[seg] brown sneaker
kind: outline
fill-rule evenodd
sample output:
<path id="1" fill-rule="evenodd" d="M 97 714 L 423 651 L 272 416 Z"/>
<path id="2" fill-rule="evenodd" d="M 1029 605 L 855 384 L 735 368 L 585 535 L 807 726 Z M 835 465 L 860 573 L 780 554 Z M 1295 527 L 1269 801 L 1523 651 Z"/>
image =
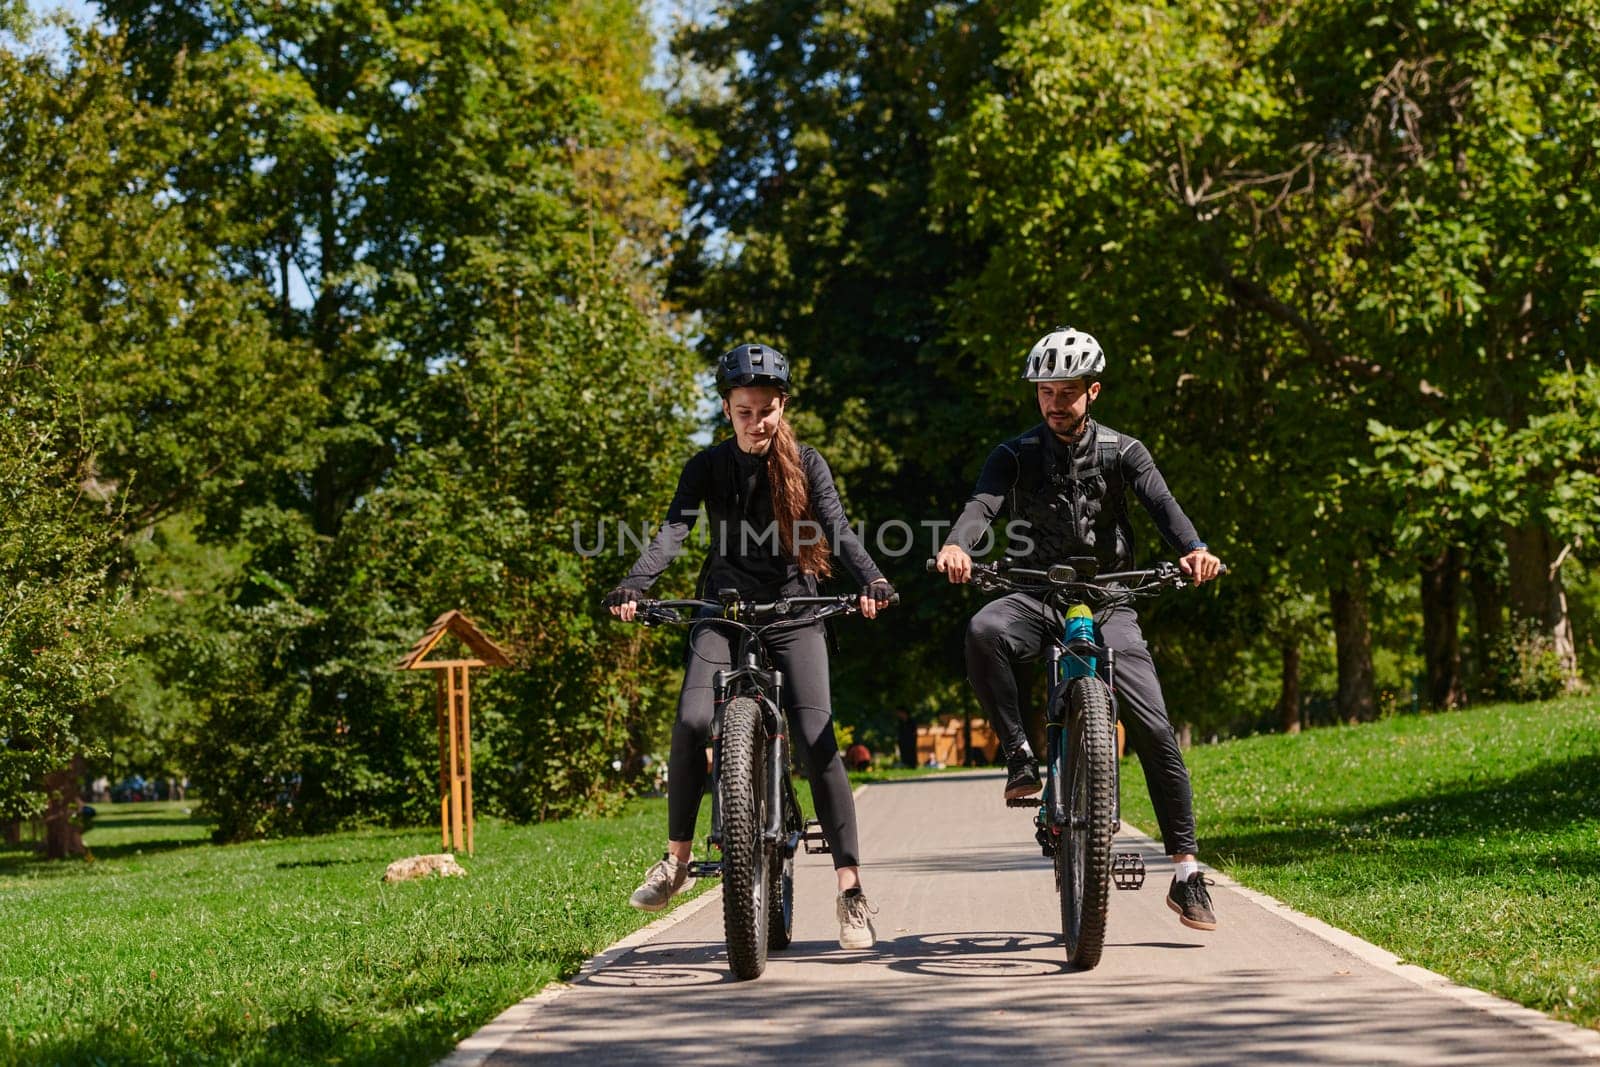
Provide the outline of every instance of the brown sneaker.
<path id="1" fill-rule="evenodd" d="M 628 900 L 632 907 L 649 912 L 661 911 L 678 892 L 682 891 L 690 880 L 688 874 L 688 865 L 667 854 L 650 869 L 644 881 Z"/>
<path id="2" fill-rule="evenodd" d="M 840 946 L 845 949 L 868 949 L 875 944 L 875 931 L 870 916 L 877 914 L 878 909 L 871 904 L 862 891 L 855 890 L 840 893 L 837 898 L 836 912 L 840 927 Z"/>
<path id="3" fill-rule="evenodd" d="M 1189 928 L 1206 931 L 1216 930 L 1217 922 L 1207 887 L 1210 883 L 1201 872 L 1197 872 L 1182 882 L 1174 877 L 1166 899 L 1168 907 L 1178 914 L 1180 922 Z"/>
<path id="4" fill-rule="evenodd" d="M 1007 758 L 1008 777 L 1003 795 L 1007 801 L 1025 798 L 1041 791 L 1042 785 L 1038 770 L 1037 763 L 1026 751 Z"/>

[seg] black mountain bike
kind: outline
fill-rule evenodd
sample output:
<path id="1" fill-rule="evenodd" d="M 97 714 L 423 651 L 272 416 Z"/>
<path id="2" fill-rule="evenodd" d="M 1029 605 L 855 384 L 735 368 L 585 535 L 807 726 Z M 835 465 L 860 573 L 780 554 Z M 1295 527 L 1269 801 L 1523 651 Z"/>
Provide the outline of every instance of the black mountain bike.
<path id="1" fill-rule="evenodd" d="M 765 969 L 769 950 L 786 948 L 792 940 L 794 893 L 794 855 L 803 842 L 807 852 L 831 853 L 816 820 L 806 820 L 788 772 L 791 758 L 786 718 L 781 711 L 783 673 L 774 668 L 763 637 L 779 628 L 814 624 L 823 619 L 859 611 L 858 594 L 826 597 L 793 597 L 766 604 L 743 601 L 729 591 L 719 600 L 639 600 L 636 618 L 646 625 L 676 624 L 733 627 L 739 634 L 733 668 L 715 673 L 711 771 L 712 819 L 706 855 L 718 853 L 722 859 L 691 862 L 689 872 L 692 877 L 722 877 L 724 924 L 730 971 L 739 979 L 758 978 Z"/>
<path id="2" fill-rule="evenodd" d="M 1116 753 L 1115 652 L 1098 643 L 1091 609 L 1123 605 L 1191 584 L 1175 564 L 1164 562 L 1151 569 L 1096 575 L 1096 560 L 1085 558 L 1039 570 L 1018 568 L 1003 560 L 995 564 L 973 563 L 972 584 L 987 592 L 1023 592 L 1058 608 L 1066 617 L 1065 631 L 1054 640 L 1048 652 L 1049 686 L 1046 725 L 1046 774 L 1041 796 L 1007 800 L 1008 806 L 1035 809 L 1036 840 L 1053 863 L 1068 961 L 1080 970 L 1096 967 L 1102 955 L 1111 884 L 1122 890 L 1138 890 L 1146 880 L 1144 862 L 1137 852 L 1112 853 L 1112 842 L 1120 821 L 1119 771 Z"/>

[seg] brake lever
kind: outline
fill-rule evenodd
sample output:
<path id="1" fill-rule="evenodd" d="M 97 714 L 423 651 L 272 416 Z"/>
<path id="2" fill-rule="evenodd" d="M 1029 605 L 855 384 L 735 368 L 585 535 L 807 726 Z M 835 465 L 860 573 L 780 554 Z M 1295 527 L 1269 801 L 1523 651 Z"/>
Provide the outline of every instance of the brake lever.
<path id="1" fill-rule="evenodd" d="M 648 626 L 676 623 L 682 621 L 682 616 L 676 609 L 657 607 L 653 607 L 640 612 L 637 617 L 641 624 Z"/>

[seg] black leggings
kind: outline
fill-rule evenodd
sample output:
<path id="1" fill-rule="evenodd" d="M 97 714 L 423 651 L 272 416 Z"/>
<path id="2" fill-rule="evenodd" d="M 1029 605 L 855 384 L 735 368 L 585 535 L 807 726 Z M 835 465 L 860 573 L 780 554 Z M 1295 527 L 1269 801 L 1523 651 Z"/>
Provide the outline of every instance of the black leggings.
<path id="1" fill-rule="evenodd" d="M 852 792 L 837 746 L 832 725 L 828 657 L 821 623 L 773 630 L 764 640 L 784 678 L 783 709 L 789 722 L 792 743 L 804 759 L 819 822 L 831 847 L 835 868 L 859 866 L 857 829 Z M 696 625 L 691 632 L 685 677 L 672 734 L 668 782 L 669 840 L 691 841 L 707 779 L 705 754 L 713 718 L 713 680 L 716 670 L 731 668 L 738 635 L 732 627 Z"/>
<path id="2" fill-rule="evenodd" d="M 1126 606 L 1095 613 L 1101 643 L 1115 651 L 1115 705 L 1142 766 L 1166 851 L 1172 856 L 1198 852 L 1190 780 L 1165 705 L 1156 670 L 1134 611 Z M 974 616 L 966 636 L 968 678 L 1008 754 L 1026 742 L 1020 711 L 1020 694 L 1028 688 L 1016 670 L 1020 664 L 1041 659 L 1053 638 L 1064 629 L 1062 613 L 1020 592 L 993 600 Z"/>

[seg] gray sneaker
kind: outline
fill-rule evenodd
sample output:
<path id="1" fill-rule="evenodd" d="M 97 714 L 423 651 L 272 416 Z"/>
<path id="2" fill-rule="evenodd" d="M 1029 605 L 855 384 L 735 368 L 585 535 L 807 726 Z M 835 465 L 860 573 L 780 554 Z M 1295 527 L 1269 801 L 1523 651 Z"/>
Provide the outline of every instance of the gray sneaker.
<path id="1" fill-rule="evenodd" d="M 879 912 L 862 892 L 857 891 L 852 894 L 841 892 L 836 900 L 836 912 L 840 927 L 840 946 L 845 949 L 867 949 L 875 944 L 876 934 L 870 918 Z"/>
<path id="2" fill-rule="evenodd" d="M 684 889 L 689 881 L 688 865 L 667 854 L 650 869 L 644 881 L 628 900 L 632 907 L 649 912 L 659 911 L 666 907 L 672 897 Z"/>

